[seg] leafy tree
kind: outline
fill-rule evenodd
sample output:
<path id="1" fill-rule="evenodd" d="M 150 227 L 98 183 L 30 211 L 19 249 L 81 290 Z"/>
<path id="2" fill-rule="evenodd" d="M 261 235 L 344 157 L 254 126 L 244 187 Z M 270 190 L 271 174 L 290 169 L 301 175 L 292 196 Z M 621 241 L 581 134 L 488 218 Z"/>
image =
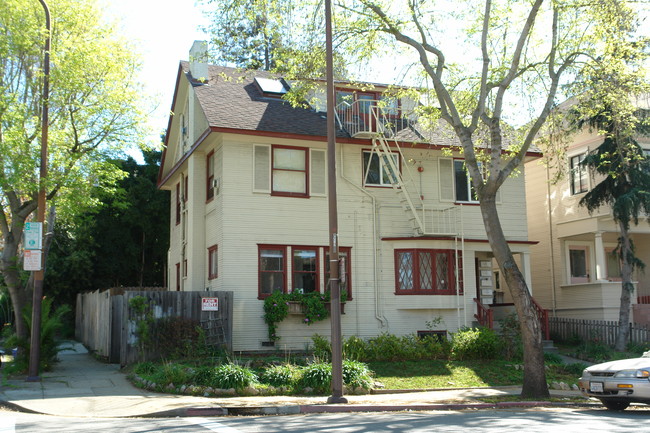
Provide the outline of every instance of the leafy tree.
<path id="1" fill-rule="evenodd" d="M 56 301 L 73 305 L 77 292 L 123 286 L 132 287 L 163 286 L 168 246 L 169 220 L 169 195 L 157 188 L 157 178 L 161 152 L 144 152 L 145 164 L 139 165 L 131 158 L 121 161 L 115 161 L 116 166 L 129 175 L 117 183 L 117 191 L 108 194 L 100 187 L 93 194 L 100 203 L 94 210 L 75 215 L 73 219 L 57 224 L 49 259 L 49 267 L 45 282 L 47 294 L 56 294 Z"/>
<path id="2" fill-rule="evenodd" d="M 270 70 L 276 67 L 275 54 L 285 43 L 288 24 L 285 19 L 291 15 L 292 2 L 287 0 L 268 1 L 262 0 L 206 0 L 206 5 L 212 5 L 209 14 L 212 18 L 212 23 L 209 28 L 212 35 L 212 46 L 218 60 L 230 63 L 248 69 L 259 69 Z"/>
<path id="3" fill-rule="evenodd" d="M 525 370 L 522 396 L 543 397 L 548 395 L 545 373 L 540 322 L 534 309 L 530 292 L 510 250 L 500 222 L 495 199 L 498 189 L 509 176 L 516 174 L 531 144 L 541 130 L 554 106 L 563 82 L 579 75 L 585 61 L 599 58 L 604 33 L 624 43 L 636 23 L 632 12 L 623 1 L 607 0 L 586 3 L 572 0 L 534 0 L 523 2 L 512 0 L 485 0 L 479 9 L 477 1 L 456 1 L 410 0 L 402 3 L 389 0 L 338 0 L 335 5 L 335 45 L 351 65 L 389 57 L 412 55 L 412 72 L 422 80 L 417 90 L 404 91 L 423 103 L 420 112 L 421 122 L 428 120 L 430 125 L 446 125 L 456 137 L 478 198 L 489 242 L 497 262 L 511 292 L 520 321 L 524 351 Z M 321 70 L 324 33 L 319 23 L 302 21 L 309 34 L 290 53 L 301 52 L 300 61 L 276 59 L 289 79 L 311 78 Z M 303 82 L 302 89 L 294 85 L 293 102 L 300 103 L 311 83 Z M 529 123 L 516 130 L 508 125 L 513 122 L 520 123 L 524 113 Z"/>
<path id="4" fill-rule="evenodd" d="M 115 27 L 103 19 L 95 0 L 50 0 L 49 5 L 52 20 L 49 113 L 49 173 L 44 185 L 50 207 L 55 203 L 59 216 L 68 215 L 95 203 L 89 193 L 95 186 L 110 187 L 122 174 L 110 162 L 126 145 L 141 142 L 141 92 L 133 77 L 139 65 L 129 43 L 120 37 Z M 41 93 L 43 78 L 43 47 L 45 36 L 45 18 L 41 5 L 31 0 L 5 0 L 0 11 L 0 205 L 0 229 L 3 245 L 0 270 L 11 297 L 19 337 L 25 337 L 27 330 L 21 314 L 30 294 L 22 273 L 20 249 L 24 222 L 29 219 L 36 208 L 39 183 Z"/>

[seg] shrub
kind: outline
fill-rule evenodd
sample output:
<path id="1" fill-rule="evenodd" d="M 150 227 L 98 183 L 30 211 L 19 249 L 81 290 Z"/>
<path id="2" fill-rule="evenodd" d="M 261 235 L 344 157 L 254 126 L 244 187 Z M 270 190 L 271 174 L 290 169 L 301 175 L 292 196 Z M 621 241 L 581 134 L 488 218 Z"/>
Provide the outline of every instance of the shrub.
<path id="1" fill-rule="evenodd" d="M 452 335 L 451 350 L 451 355 L 452 359 L 461 360 L 468 360 L 493 359 L 499 356 L 502 346 L 502 342 L 493 330 L 482 327 L 477 328 L 464 328 L 460 330 Z"/>
<path id="2" fill-rule="evenodd" d="M 331 361 L 331 346 L 330 342 L 326 338 L 321 336 L 318 334 L 314 334 L 311 338 L 314 346 L 313 350 L 313 354 L 315 358 L 323 361 Z"/>
<path id="3" fill-rule="evenodd" d="M 226 389 L 234 388 L 235 389 L 242 389 L 257 383 L 258 380 L 256 374 L 251 369 L 231 363 L 227 363 L 216 367 L 214 370 L 214 386 L 219 388 Z"/>
<path id="4" fill-rule="evenodd" d="M 551 353 L 545 352 L 544 355 L 545 364 L 552 364 L 559 365 L 564 364 L 564 362 L 560 355 L 559 355 L 555 353 Z"/>
<path id="5" fill-rule="evenodd" d="M 205 352 L 203 333 L 198 321 L 182 317 L 167 317 L 157 320 L 152 323 L 153 332 L 156 337 L 156 349 L 162 357 L 177 359 L 187 357 L 192 354 Z"/>
<path id="6" fill-rule="evenodd" d="M 367 356 L 367 343 L 363 340 L 355 336 L 351 336 L 343 341 L 343 345 L 342 350 L 344 359 L 359 361 L 365 360 Z"/>
<path id="7" fill-rule="evenodd" d="M 277 325 L 288 316 L 288 301 L 285 294 L 280 291 L 274 291 L 270 296 L 265 299 L 264 304 L 264 320 L 268 327 L 268 337 L 270 341 L 276 341 L 281 338 L 277 335 Z"/>
<path id="8" fill-rule="evenodd" d="M 299 386 L 303 388 L 312 388 L 317 393 L 323 393 L 328 392 L 331 387 L 331 381 L 332 375 L 331 364 L 327 363 L 319 362 L 310 364 L 303 368 L 303 373 L 301 378 L 299 381 Z"/>
<path id="9" fill-rule="evenodd" d="M 192 376 L 192 380 L 193 384 L 197 385 L 204 386 L 216 387 L 215 371 L 214 367 L 210 366 L 202 366 L 194 369 Z"/>
<path id="10" fill-rule="evenodd" d="M 404 353 L 406 350 L 403 344 L 404 343 L 399 337 L 392 334 L 383 333 L 378 336 L 369 340 L 368 343 L 368 360 L 379 361 L 392 361 L 405 359 Z"/>
<path id="11" fill-rule="evenodd" d="M 348 386 L 352 388 L 356 388 L 360 387 L 366 389 L 372 388 L 373 383 L 372 374 L 367 365 L 359 361 L 347 360 L 343 360 L 342 370 L 343 382 Z"/>
<path id="12" fill-rule="evenodd" d="M 300 376 L 300 368 L 290 364 L 283 364 L 267 367 L 269 368 L 264 369 L 259 378 L 264 382 L 276 387 L 287 386 L 294 386 Z"/>

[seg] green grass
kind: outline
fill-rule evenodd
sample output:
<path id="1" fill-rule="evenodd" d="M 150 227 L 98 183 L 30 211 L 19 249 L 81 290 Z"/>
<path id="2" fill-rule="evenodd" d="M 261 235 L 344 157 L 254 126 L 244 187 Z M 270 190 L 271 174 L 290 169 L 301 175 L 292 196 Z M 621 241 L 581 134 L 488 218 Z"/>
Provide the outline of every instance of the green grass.
<path id="1" fill-rule="evenodd" d="M 375 374 L 375 379 L 384 384 L 386 389 L 411 389 L 477 387 L 521 385 L 523 380 L 523 370 L 515 368 L 515 363 L 497 360 L 487 361 L 456 361 L 434 360 L 423 360 L 421 361 L 391 362 L 368 362 L 369 367 Z M 570 385 L 577 382 L 578 376 L 571 372 L 566 371 L 560 366 L 552 366 L 547 371 L 547 381 L 553 381 L 564 382 Z"/>

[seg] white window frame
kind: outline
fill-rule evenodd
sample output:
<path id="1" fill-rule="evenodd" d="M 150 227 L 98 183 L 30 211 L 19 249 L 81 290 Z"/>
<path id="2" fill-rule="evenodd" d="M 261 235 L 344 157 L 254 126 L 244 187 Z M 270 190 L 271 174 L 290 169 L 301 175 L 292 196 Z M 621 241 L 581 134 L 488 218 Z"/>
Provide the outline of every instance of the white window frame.
<path id="1" fill-rule="evenodd" d="M 392 174 L 384 172 L 384 168 L 379 160 L 380 154 L 371 150 L 362 150 L 362 170 L 363 184 L 364 186 L 379 187 L 392 187 L 392 182 L 388 181 L 389 182 L 384 181 L 384 178 L 390 178 Z M 378 158 L 377 164 L 379 171 L 378 175 L 380 180 L 380 183 L 371 183 L 367 182 L 367 178 L 370 171 L 366 165 L 366 154 L 370 155 L 368 161 L 372 162 L 373 156 Z M 391 155 L 393 158 L 396 166 L 400 169 L 400 164 L 399 153 L 395 152 L 391 152 Z"/>
<path id="2" fill-rule="evenodd" d="M 595 278 L 594 270 L 596 269 L 595 262 L 594 246 L 592 242 L 576 241 L 567 241 L 565 244 L 565 253 L 566 273 L 568 284 L 584 284 L 592 282 Z M 572 277 L 571 260 L 571 250 L 586 250 L 585 265 L 587 276 L 585 277 Z"/>

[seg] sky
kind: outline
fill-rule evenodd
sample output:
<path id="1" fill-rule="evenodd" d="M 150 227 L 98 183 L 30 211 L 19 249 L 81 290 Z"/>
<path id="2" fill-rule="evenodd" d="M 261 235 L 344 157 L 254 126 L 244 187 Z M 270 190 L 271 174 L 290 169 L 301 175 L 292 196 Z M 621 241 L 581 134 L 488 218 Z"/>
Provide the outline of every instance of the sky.
<path id="1" fill-rule="evenodd" d="M 149 140 L 158 141 L 159 133 L 167 127 L 179 61 L 188 60 L 190 47 L 195 40 L 206 40 L 206 35 L 199 31 L 198 26 L 208 23 L 194 0 L 101 0 L 105 6 L 107 17 L 118 20 L 122 35 L 135 42 L 137 51 L 142 57 L 143 63 L 140 78 L 148 94 L 152 96 L 157 107 L 150 117 L 150 123 L 154 133 Z M 132 155 L 138 157 L 138 151 Z"/>

